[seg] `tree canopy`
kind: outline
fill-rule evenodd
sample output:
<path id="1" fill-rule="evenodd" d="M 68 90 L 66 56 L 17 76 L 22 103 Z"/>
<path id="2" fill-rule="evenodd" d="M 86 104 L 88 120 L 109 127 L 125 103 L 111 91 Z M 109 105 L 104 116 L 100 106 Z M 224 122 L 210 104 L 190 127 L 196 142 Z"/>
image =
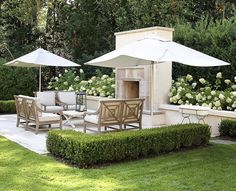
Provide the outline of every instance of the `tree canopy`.
<path id="1" fill-rule="evenodd" d="M 7 50 L 8 48 L 15 58 L 37 48 L 41 47 L 70 59 L 80 64 L 88 60 L 114 49 L 115 45 L 114 31 L 115 32 L 153 26 L 161 26 L 172 27 L 176 29 L 175 40 L 211 55 L 229 61 L 233 64 L 231 72 L 235 72 L 236 65 L 235 56 L 233 52 L 236 39 L 235 27 L 236 19 L 235 15 L 236 11 L 236 0 L 230 0 L 145 0 L 141 1 L 137 0 L 35 0 L 0 0 L 0 58 L 7 61 L 13 59 Z M 83 67 L 86 74 L 91 75 L 92 70 L 88 67 Z M 207 40 L 212 44 L 208 47 Z M 180 71 L 175 74 L 182 74 Z M 49 71 L 47 75 L 52 75 Z M 227 54 L 225 50 L 229 51 Z M 179 70 L 175 68 L 174 71 Z"/>

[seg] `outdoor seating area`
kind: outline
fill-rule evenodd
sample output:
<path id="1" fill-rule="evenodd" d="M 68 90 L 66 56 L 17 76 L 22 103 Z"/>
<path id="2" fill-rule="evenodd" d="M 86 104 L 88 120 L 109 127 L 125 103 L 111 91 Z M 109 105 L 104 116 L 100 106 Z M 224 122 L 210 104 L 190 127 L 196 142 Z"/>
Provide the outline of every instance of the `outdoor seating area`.
<path id="1" fill-rule="evenodd" d="M 116 190 L 139 191 L 148 190 L 197 190 L 201 191 L 222 190 L 235 190 L 236 184 L 236 95 L 236 1 L 211 0 L 204 2 L 183 0 L 155 1 L 82 1 L 78 0 L 54 1 L 41 1 L 21 0 L 7 1 L 2 0 L 0 4 L 1 17 L 0 46 L 0 172 L 0 190 L 9 191 L 46 190 L 99 190 L 111 191 Z"/>
<path id="2" fill-rule="evenodd" d="M 46 91 L 44 92 L 36 92 L 37 97 L 33 97 L 21 95 L 15 96 L 16 107 L 17 115 L 17 122 L 16 126 L 22 125 L 26 130 L 31 129 L 35 130 L 36 135 L 40 130 L 50 130 L 52 124 L 59 124 L 59 128 L 62 129 L 63 125 L 69 125 L 74 128 L 76 127 L 71 121 L 79 120 L 83 122 L 79 125 L 82 125 L 84 133 L 88 130 L 99 133 L 103 132 L 107 132 L 107 129 L 119 130 L 132 129 L 137 128 L 142 130 L 142 121 L 143 107 L 144 99 L 113 99 L 101 100 L 99 104 L 100 105 L 97 111 L 86 110 L 82 111 L 76 110 L 78 104 L 77 99 L 76 92 L 61 92 Z M 98 131 L 87 127 L 89 124 L 98 128 Z M 127 126 L 132 126 L 132 128 L 127 128 Z M 102 132 L 101 127 L 105 127 Z M 85 104 L 82 108 L 86 108 Z M 118 126 L 118 129 L 113 126 Z M 46 124 L 49 127 L 45 127 Z"/>

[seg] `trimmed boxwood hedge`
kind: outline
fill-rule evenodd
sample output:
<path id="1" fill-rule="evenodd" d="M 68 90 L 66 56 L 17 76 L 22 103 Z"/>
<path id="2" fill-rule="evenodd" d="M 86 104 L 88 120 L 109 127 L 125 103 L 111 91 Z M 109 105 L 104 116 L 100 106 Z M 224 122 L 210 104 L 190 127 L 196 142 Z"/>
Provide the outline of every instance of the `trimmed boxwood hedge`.
<path id="1" fill-rule="evenodd" d="M 205 145 L 209 143 L 210 135 L 210 129 L 208 125 L 196 124 L 185 124 L 181 125 L 177 125 L 160 128 L 145 129 L 137 131 L 129 131 L 115 132 L 97 135 L 86 134 L 70 130 L 54 131 L 50 131 L 47 138 L 47 150 L 53 155 L 64 159 L 67 161 L 80 167 L 87 167 L 91 165 L 106 163 L 116 161 L 135 159 L 141 158 L 150 155 L 155 155 L 162 153 L 179 150 L 181 148 L 194 146 Z"/>
<path id="2" fill-rule="evenodd" d="M 0 114 L 7 114 L 16 113 L 15 101 L 13 100 L 0 100 Z"/>
<path id="3" fill-rule="evenodd" d="M 236 120 L 230 120 L 226 119 L 228 120 L 222 120 L 219 127 L 219 131 L 221 136 L 225 136 L 236 137 Z"/>

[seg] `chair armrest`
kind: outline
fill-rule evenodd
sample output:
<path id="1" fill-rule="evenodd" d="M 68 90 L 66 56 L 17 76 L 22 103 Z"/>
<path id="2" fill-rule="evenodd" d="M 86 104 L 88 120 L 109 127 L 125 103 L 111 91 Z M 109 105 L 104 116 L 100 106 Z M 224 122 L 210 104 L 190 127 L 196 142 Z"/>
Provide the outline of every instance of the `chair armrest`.
<path id="1" fill-rule="evenodd" d="M 63 102 L 56 100 L 56 104 L 60 105 L 61 106 L 62 106 L 69 105 L 67 104 L 64 102 Z"/>
<path id="2" fill-rule="evenodd" d="M 41 108 L 36 107 L 38 108 L 36 109 L 41 109 L 39 110 L 45 111 L 46 111 L 46 108 L 47 106 L 41 103 L 41 105 L 43 108 L 43 110 Z"/>
<path id="3" fill-rule="evenodd" d="M 62 111 L 60 111 L 56 112 L 43 110 L 37 106 L 36 109 L 38 112 L 49 113 L 56 113 L 60 115 L 61 117 L 62 115 Z M 45 107 L 46 109 L 46 106 Z"/>
<path id="4" fill-rule="evenodd" d="M 67 104 L 64 102 L 63 102 L 56 100 L 56 104 L 60 105 L 58 106 L 63 106 L 64 110 L 67 110 L 68 108 L 68 104 Z"/>

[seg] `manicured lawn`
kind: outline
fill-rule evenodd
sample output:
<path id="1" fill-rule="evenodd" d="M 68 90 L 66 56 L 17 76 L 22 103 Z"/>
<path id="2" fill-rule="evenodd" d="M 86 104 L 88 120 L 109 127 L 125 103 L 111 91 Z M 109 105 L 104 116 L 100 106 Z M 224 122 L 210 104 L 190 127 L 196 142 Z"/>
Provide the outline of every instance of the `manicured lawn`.
<path id="1" fill-rule="evenodd" d="M 168 154 L 153 158 L 130 162 L 94 169 L 80 169 L 71 167 L 56 161 L 51 157 L 38 155 L 27 150 L 16 144 L 9 141 L 4 138 L 0 137 L 0 189 L 5 191 L 10 190 L 64 190 L 123 190 L 215 190 L 235 190 L 236 186 L 236 145 L 215 145 L 190 151 Z"/>

